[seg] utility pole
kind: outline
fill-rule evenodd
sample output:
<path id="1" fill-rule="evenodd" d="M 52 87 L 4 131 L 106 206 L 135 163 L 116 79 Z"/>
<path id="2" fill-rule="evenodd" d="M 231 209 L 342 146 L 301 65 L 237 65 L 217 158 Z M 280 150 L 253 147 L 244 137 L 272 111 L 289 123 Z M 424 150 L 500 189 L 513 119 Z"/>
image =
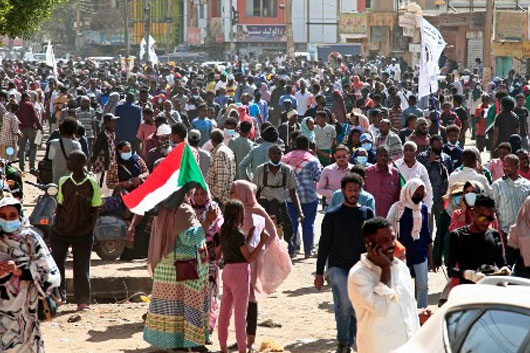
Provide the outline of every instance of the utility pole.
<path id="1" fill-rule="evenodd" d="M 81 15 L 80 0 L 76 1 L 76 51 L 78 55 L 80 55 L 81 45 Z"/>
<path id="2" fill-rule="evenodd" d="M 129 31 L 129 0 L 124 0 L 124 14 L 123 12 L 124 18 L 124 38 L 126 49 L 126 54 L 127 60 L 130 56 L 130 52 Z"/>
<path id="3" fill-rule="evenodd" d="M 310 6 L 311 0 L 307 0 L 307 5 L 306 16 L 307 18 L 306 22 L 307 26 L 306 30 L 307 32 L 306 37 L 306 41 L 309 45 L 310 41 L 310 25 L 311 21 L 310 14 Z"/>
<path id="4" fill-rule="evenodd" d="M 144 12 L 145 26 L 145 30 L 144 28 L 145 34 L 146 47 L 145 52 L 145 61 L 148 62 L 150 61 L 149 58 L 150 43 L 149 39 L 150 35 L 150 26 L 151 22 L 150 7 L 150 0 L 145 0 Z"/>
<path id="5" fill-rule="evenodd" d="M 495 6 L 494 0 L 486 0 L 486 13 L 485 26 L 483 36 L 483 55 L 484 59 L 483 66 L 484 64 L 483 73 L 483 79 L 484 85 L 491 81 L 492 74 L 492 63 L 491 59 L 492 55 L 492 49 L 493 27 L 494 10 Z"/>
<path id="6" fill-rule="evenodd" d="M 285 0 L 285 10 L 286 24 L 287 46 L 287 56 L 291 58 L 294 58 L 294 40 L 293 36 L 292 15 L 292 0 Z"/>

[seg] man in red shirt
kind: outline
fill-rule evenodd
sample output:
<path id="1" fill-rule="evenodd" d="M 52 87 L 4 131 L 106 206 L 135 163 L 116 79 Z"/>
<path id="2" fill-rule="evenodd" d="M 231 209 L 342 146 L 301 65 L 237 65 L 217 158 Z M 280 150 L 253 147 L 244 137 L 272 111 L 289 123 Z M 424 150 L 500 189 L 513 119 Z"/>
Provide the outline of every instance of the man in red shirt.
<path id="1" fill-rule="evenodd" d="M 24 92 L 21 96 L 21 100 L 19 104 L 19 109 L 16 115 L 19 121 L 19 125 L 22 136 L 19 140 L 18 144 L 19 148 L 18 156 L 19 162 L 19 167 L 21 171 L 24 171 L 25 165 L 25 153 L 26 145 L 29 141 L 30 146 L 29 155 L 29 160 L 30 170 L 35 170 L 35 165 L 37 145 L 35 143 L 37 132 L 39 129 L 43 133 L 43 129 L 39 121 L 38 115 L 33 103 L 28 93 Z"/>

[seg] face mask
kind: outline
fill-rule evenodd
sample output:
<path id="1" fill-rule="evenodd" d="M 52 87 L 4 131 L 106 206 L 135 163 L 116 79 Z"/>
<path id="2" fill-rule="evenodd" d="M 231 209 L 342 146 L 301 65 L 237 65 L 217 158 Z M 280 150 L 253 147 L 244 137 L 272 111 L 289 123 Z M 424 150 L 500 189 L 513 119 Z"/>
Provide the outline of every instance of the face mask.
<path id="1" fill-rule="evenodd" d="M 464 195 L 464 197 L 466 204 L 470 207 L 474 207 L 476 200 L 477 194 L 472 192 Z"/>
<path id="2" fill-rule="evenodd" d="M 0 227 L 4 233 L 13 233 L 19 229 L 21 225 L 21 221 L 19 219 L 10 221 L 5 221 L 7 220 L 0 219 Z"/>
<path id="3" fill-rule="evenodd" d="M 461 195 L 456 195 L 455 197 L 454 195 L 454 200 L 455 204 L 460 205 L 461 197 Z"/>
<path id="4" fill-rule="evenodd" d="M 269 164 L 275 167 L 279 167 L 281 165 L 281 161 L 279 161 L 276 163 L 272 162 L 274 161 L 269 161 Z"/>
<path id="5" fill-rule="evenodd" d="M 367 165 L 366 164 L 368 160 L 369 159 L 365 156 L 360 156 L 356 157 L 357 162 L 358 162 L 363 165 Z"/>
<path id="6" fill-rule="evenodd" d="M 368 151 L 372 149 L 372 143 L 364 143 L 360 146 L 363 148 Z"/>
<path id="7" fill-rule="evenodd" d="M 414 195 L 411 199 L 414 204 L 418 204 L 422 201 L 424 197 L 422 196 Z"/>
<path id="8" fill-rule="evenodd" d="M 231 137 L 237 132 L 233 129 L 224 129 L 225 134 L 229 137 Z"/>
<path id="9" fill-rule="evenodd" d="M 122 152 L 124 153 L 120 153 L 120 157 L 124 160 L 129 160 L 132 156 L 132 152 Z"/>

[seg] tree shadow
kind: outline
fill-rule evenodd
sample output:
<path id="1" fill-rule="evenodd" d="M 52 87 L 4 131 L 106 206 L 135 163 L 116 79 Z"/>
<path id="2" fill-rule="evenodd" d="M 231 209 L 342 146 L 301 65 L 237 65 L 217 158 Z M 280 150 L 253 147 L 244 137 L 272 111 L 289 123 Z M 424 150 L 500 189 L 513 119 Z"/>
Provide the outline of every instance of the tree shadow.
<path id="1" fill-rule="evenodd" d="M 132 334 L 137 333 L 142 331 L 144 327 L 144 322 L 135 322 L 133 323 L 127 323 L 119 325 L 115 325 L 107 327 L 105 331 L 88 330 L 88 334 L 91 336 L 85 341 L 92 342 L 102 342 L 110 340 L 123 339 L 130 339 Z"/>
<path id="2" fill-rule="evenodd" d="M 285 346 L 283 350 L 294 353 L 323 352 L 321 353 L 327 352 L 331 350 L 335 350 L 337 345 L 336 340 L 332 339 L 317 339 L 312 342 L 305 343 L 303 342 L 298 342 Z"/>

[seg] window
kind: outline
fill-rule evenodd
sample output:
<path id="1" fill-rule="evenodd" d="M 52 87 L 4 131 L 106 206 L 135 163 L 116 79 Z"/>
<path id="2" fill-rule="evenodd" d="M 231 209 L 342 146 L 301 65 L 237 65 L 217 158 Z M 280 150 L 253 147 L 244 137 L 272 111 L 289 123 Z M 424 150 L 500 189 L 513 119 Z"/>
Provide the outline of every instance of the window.
<path id="1" fill-rule="evenodd" d="M 370 9 L 372 8 L 371 1 L 372 0 L 366 0 L 366 9 Z"/>
<path id="2" fill-rule="evenodd" d="M 519 313 L 501 310 L 488 310 L 474 323 L 465 340 L 460 350 L 461 353 L 468 352 L 495 353 L 503 352 L 504 353 L 517 353 L 520 349 L 526 338 L 530 324 L 530 316 Z"/>
<path id="3" fill-rule="evenodd" d="M 470 310 L 456 312 L 449 314 L 446 320 L 448 335 L 450 342 L 452 352 L 468 353 L 472 352 L 489 353 L 515 353 L 519 352 L 525 342 L 526 338 L 529 334 L 530 320 L 530 315 L 516 312 L 499 309 L 486 310 L 482 314 L 478 314 L 479 309 L 474 309 Z M 462 344 L 460 344 L 462 338 L 464 339 Z M 474 319 L 479 315 L 479 319 Z"/>
<path id="4" fill-rule="evenodd" d="M 277 0 L 246 0 L 246 17 L 277 17 L 277 6 L 278 8 Z"/>

